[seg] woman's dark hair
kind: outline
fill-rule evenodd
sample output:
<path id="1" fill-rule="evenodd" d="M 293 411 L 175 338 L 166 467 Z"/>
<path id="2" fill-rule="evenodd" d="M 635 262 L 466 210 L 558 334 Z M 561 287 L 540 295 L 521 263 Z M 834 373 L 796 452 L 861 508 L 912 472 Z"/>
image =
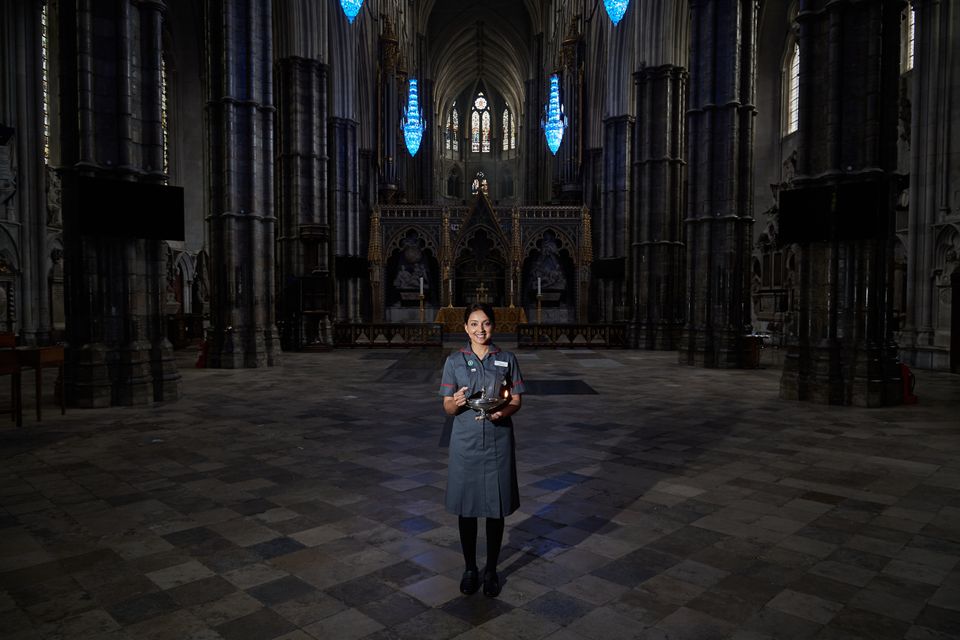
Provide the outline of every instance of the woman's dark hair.
<path id="1" fill-rule="evenodd" d="M 491 305 L 484 303 L 475 303 L 465 308 L 464 316 L 464 325 L 468 324 L 470 316 L 474 311 L 482 311 L 488 318 L 492 326 L 496 326 L 495 316 L 494 311 Z"/>

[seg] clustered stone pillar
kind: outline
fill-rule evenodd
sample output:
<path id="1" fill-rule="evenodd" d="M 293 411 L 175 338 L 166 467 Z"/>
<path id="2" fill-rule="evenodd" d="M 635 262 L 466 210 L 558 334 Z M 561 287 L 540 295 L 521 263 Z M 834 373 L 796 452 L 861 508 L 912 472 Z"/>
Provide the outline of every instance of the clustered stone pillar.
<path id="1" fill-rule="evenodd" d="M 628 240 L 626 235 L 631 197 L 631 171 L 632 135 L 635 119 L 632 115 L 621 115 L 604 119 L 603 169 L 602 176 L 602 205 L 596 216 L 596 240 L 597 258 L 602 266 L 597 275 L 597 300 L 600 310 L 600 318 L 607 322 L 624 320 L 624 290 L 626 282 L 625 263 Z"/>
<path id="2" fill-rule="evenodd" d="M 327 191 L 327 66 L 315 60 L 292 56 L 277 62 L 278 113 L 277 126 L 278 151 L 276 196 L 280 228 L 279 246 L 283 305 L 283 341 L 286 349 L 295 349 L 314 343 L 331 344 L 329 313 L 332 309 L 332 250 Z"/>
<path id="3" fill-rule="evenodd" d="M 160 284 L 164 272 L 160 239 L 112 238 L 89 234 L 79 223 L 79 208 L 90 204 L 77 202 L 77 181 L 87 176 L 156 184 L 165 180 L 162 163 L 162 133 L 158 100 L 161 90 L 161 19 L 167 5 L 161 0 L 109 3 L 79 0 L 59 4 L 61 113 L 78 113 L 76 118 L 63 118 L 61 130 L 61 169 L 64 179 L 64 233 L 67 287 L 67 348 L 66 389 L 70 402 L 85 407 L 138 404 L 178 398 L 180 378 L 164 333 Z"/>
<path id="4" fill-rule="evenodd" d="M 272 366 L 277 363 L 280 348 L 275 329 L 274 292 L 275 218 L 273 212 L 273 127 L 272 29 L 270 0 L 207 0 L 205 8 L 206 23 L 208 96 L 207 117 L 210 187 L 208 221 L 211 272 L 210 297 L 212 331 L 208 366 L 227 368 Z"/>
<path id="5" fill-rule="evenodd" d="M 559 200 L 566 204 L 582 203 L 581 157 L 579 152 L 583 145 L 582 135 L 584 115 L 581 108 L 583 101 L 579 60 L 574 60 L 571 67 L 560 71 L 560 95 L 562 108 L 567 119 L 567 126 L 562 143 L 555 157 L 556 178 L 559 185 Z"/>
<path id="6" fill-rule="evenodd" d="M 901 2 L 893 0 L 865 3 L 852 0 L 807 0 L 800 5 L 800 119 L 796 190 L 808 205 L 795 212 L 785 209 L 781 193 L 781 228 L 789 215 L 826 220 L 825 224 L 801 244 L 798 334 L 790 337 L 781 382 L 781 397 L 827 403 L 878 406 L 900 403 L 901 394 L 892 329 L 891 286 L 893 216 L 896 194 L 896 156 Z"/>
<path id="7" fill-rule="evenodd" d="M 345 265 L 353 263 L 349 259 L 361 256 L 361 229 L 359 209 L 359 184 L 357 144 L 357 122 L 349 118 L 332 117 L 329 124 L 330 174 L 329 186 L 330 196 L 330 210 L 336 221 L 335 246 L 336 255 Z M 339 269 L 337 275 L 338 321 L 360 322 L 359 300 L 363 290 L 364 274 L 355 270 Z"/>
<path id="8" fill-rule="evenodd" d="M 712 367 L 738 367 L 743 362 L 743 334 L 750 317 L 749 282 L 752 223 L 752 153 L 755 109 L 754 90 L 757 0 L 691 0 L 690 108 L 688 112 L 688 192 L 686 226 L 686 291 L 687 299 L 686 322 L 680 345 L 680 363 Z"/>
<path id="9" fill-rule="evenodd" d="M 43 145 L 43 100 L 41 46 L 41 0 L 0 3 L 0 124 L 12 128 L 12 136 L 0 141 L 0 225 L 22 241 L 17 250 L 6 256 L 7 268 L 20 277 L 10 299 L 3 300 L 7 314 L 0 318 L 0 323 L 6 322 L 12 309 L 16 310 L 17 328 L 21 342 L 27 344 L 47 344 L 51 337 L 51 295 L 48 273 L 52 265 L 51 254 L 57 245 L 48 241 L 59 235 L 59 218 L 48 218 L 48 189 L 56 191 L 57 179 L 39 156 Z M 29 232 L 17 234 L 17 227 Z M 8 295 L 5 288 L 0 294 Z"/>
<path id="10" fill-rule="evenodd" d="M 434 112 L 433 95 L 433 80 L 427 79 L 421 79 L 419 89 L 419 99 L 422 112 L 427 121 L 419 150 L 416 156 L 410 159 L 408 164 L 412 169 L 412 175 L 408 177 L 407 182 L 410 187 L 408 202 L 432 202 L 434 191 L 434 131 L 438 130 L 433 122 L 429 119 Z M 404 147 L 403 153 L 408 154 Z"/>
<path id="11" fill-rule="evenodd" d="M 641 69 L 636 75 L 638 117 L 636 121 L 634 146 L 633 215 L 630 222 L 631 288 L 634 346 L 649 349 L 674 349 L 684 320 L 683 296 L 684 286 L 683 272 L 684 252 L 682 221 L 683 215 L 685 104 L 687 72 L 682 68 L 671 64 Z"/>
<path id="12" fill-rule="evenodd" d="M 955 325 L 950 330 L 952 346 L 947 353 L 943 344 L 937 344 L 937 315 L 940 309 L 951 308 L 954 323 L 960 321 L 960 302 L 955 284 L 950 295 L 945 290 L 952 276 L 960 278 L 960 258 L 955 251 L 937 242 L 950 228 L 944 224 L 946 216 L 960 208 L 960 125 L 960 76 L 957 71 L 960 58 L 960 3 L 935 0 L 912 0 L 915 21 L 914 64 L 911 77 L 909 144 L 910 148 L 910 182 L 905 323 L 900 335 L 902 351 L 909 364 L 926 368 L 949 369 L 960 373 L 960 333 Z M 942 330 L 949 330 L 948 318 L 941 318 Z M 949 308 L 945 303 L 947 294 L 950 298 Z"/>
<path id="13" fill-rule="evenodd" d="M 525 104 L 523 113 L 524 121 L 521 131 L 524 136 L 521 159 L 521 173 L 523 177 L 523 201 L 531 203 L 540 202 L 545 194 L 544 185 L 546 180 L 544 167 L 549 166 L 544 162 L 546 147 L 540 123 L 544 111 L 545 91 L 542 78 L 533 78 L 525 81 Z M 468 186 L 473 177 L 465 177 L 465 182 Z M 468 121 L 464 116 L 462 122 Z"/>

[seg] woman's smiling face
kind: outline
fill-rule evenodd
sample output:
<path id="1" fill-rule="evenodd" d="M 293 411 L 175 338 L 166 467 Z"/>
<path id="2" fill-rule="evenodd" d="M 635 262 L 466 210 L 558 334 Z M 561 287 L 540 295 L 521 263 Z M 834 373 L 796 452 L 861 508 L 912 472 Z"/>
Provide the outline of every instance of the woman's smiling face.
<path id="1" fill-rule="evenodd" d="M 490 343 L 493 332 L 493 325 L 487 315 L 481 310 L 476 310 L 471 313 L 465 326 L 465 331 L 473 343 L 485 345 Z"/>

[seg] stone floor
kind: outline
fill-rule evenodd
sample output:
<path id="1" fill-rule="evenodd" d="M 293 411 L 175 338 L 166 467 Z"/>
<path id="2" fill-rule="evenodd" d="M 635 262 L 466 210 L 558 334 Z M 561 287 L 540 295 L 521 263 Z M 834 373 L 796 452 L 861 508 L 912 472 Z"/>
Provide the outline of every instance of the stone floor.
<path id="1" fill-rule="evenodd" d="M 929 640 L 960 637 L 960 376 L 919 371 L 919 406 L 868 410 L 793 403 L 777 399 L 778 370 L 722 371 L 679 367 L 675 353 L 575 351 L 520 352 L 520 363 L 531 390 L 516 421 L 522 506 L 507 522 L 501 597 L 462 596 L 457 589 L 462 566 L 455 519 L 441 508 L 446 473 L 445 422 L 435 390 L 445 350 L 344 351 L 284 355 L 282 368 L 232 371 L 190 369 L 191 353 L 183 354 L 183 400 L 144 408 L 54 411 L 51 397 L 43 422 L 36 423 L 29 394 L 24 429 L 0 426 L 0 634 L 3 638 L 122 639 L 522 639 L 905 638 Z"/>

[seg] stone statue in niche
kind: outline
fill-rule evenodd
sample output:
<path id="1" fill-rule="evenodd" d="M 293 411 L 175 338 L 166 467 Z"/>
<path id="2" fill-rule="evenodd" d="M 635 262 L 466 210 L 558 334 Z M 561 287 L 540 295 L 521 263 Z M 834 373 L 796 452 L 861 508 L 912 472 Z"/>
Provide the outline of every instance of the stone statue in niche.
<path id="1" fill-rule="evenodd" d="M 528 290 L 536 293 L 538 289 L 545 291 L 563 291 L 566 287 L 566 279 L 559 253 L 560 249 L 556 237 L 551 234 L 546 234 L 541 245 L 541 254 L 534 262 L 527 285 Z"/>
<path id="2" fill-rule="evenodd" d="M 409 237 L 403 240 L 403 250 L 399 259 L 396 274 L 393 280 L 393 286 L 402 292 L 414 292 L 418 295 L 422 278 L 424 292 L 429 288 L 429 277 L 424 255 L 419 245 L 418 239 L 414 237 Z"/>

